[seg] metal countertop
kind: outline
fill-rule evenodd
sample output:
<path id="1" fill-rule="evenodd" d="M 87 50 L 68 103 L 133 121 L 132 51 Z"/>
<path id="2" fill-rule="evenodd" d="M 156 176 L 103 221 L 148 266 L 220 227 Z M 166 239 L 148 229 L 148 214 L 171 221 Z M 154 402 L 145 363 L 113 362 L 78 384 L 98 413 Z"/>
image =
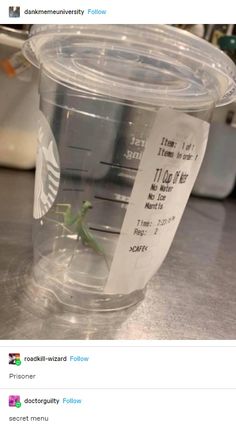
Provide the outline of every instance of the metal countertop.
<path id="1" fill-rule="evenodd" d="M 34 172 L 23 172 L 0 168 L 0 339 L 179 339 L 236 339 L 236 200 L 217 201 L 194 198 L 190 199 L 168 256 L 149 286 L 145 300 L 132 308 L 118 312 L 69 314 L 63 312 L 47 299 L 39 294 L 32 286 L 30 278 L 30 271 L 32 263 L 32 245 L 31 236 Z"/>

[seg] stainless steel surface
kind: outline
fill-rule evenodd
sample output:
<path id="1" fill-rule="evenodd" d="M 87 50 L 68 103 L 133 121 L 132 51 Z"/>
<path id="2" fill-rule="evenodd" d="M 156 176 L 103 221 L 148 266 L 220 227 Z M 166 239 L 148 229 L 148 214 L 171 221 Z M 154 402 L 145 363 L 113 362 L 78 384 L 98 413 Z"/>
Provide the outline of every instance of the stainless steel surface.
<path id="1" fill-rule="evenodd" d="M 0 339 L 236 339 L 236 201 L 230 200 L 223 202 L 191 198 L 166 261 L 148 288 L 145 301 L 126 311 L 101 314 L 90 313 L 72 314 L 64 313 L 60 306 L 56 306 L 49 296 L 37 291 L 32 285 L 30 274 L 32 259 L 31 226 L 34 174 L 30 172 L 20 172 L 0 168 Z"/>

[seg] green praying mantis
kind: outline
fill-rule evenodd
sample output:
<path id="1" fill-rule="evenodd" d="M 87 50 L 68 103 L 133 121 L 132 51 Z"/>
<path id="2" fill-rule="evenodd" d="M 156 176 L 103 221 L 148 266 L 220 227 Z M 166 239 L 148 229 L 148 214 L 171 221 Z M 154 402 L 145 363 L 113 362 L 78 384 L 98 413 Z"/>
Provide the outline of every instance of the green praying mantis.
<path id="1" fill-rule="evenodd" d="M 56 214 L 62 214 L 63 216 L 64 226 L 68 228 L 74 225 L 77 234 L 77 238 L 80 238 L 83 244 L 84 245 L 89 247 L 95 251 L 98 254 L 103 256 L 105 260 L 107 266 L 109 270 L 109 268 L 105 253 L 101 246 L 89 230 L 89 228 L 86 223 L 85 219 L 88 211 L 92 208 L 91 202 L 86 200 L 83 203 L 81 208 L 76 215 L 73 215 L 72 212 L 71 204 L 57 204 L 57 208 L 61 208 L 65 210 L 56 210 Z"/>

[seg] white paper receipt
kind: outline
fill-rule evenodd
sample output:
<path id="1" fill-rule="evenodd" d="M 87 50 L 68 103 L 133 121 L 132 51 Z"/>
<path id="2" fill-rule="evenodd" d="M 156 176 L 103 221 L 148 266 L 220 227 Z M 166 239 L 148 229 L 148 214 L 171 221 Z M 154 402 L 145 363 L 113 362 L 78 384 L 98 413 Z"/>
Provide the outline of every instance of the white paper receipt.
<path id="1" fill-rule="evenodd" d="M 170 109 L 159 109 L 151 133 L 146 143 L 134 184 L 113 259 L 107 283 L 104 289 L 104 293 L 115 293 L 126 294 L 138 289 L 142 289 L 158 269 L 162 263 L 169 249 L 195 181 L 204 156 L 209 130 L 209 124 L 204 121 Z"/>

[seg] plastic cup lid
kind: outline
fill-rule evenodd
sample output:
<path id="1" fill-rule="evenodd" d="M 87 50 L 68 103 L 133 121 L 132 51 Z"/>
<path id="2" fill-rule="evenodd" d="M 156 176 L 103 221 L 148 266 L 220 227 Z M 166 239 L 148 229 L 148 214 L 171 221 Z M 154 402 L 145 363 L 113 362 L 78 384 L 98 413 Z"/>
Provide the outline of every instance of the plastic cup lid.
<path id="1" fill-rule="evenodd" d="M 154 106 L 164 106 L 184 110 L 195 110 L 206 109 L 215 104 L 219 106 L 230 103 L 236 96 L 236 67 L 230 58 L 216 47 L 205 41 L 185 31 L 166 25 L 36 25 L 32 27 L 29 39 L 25 42 L 23 50 L 26 58 L 36 66 L 42 66 L 47 74 L 53 79 L 70 88 L 91 93 Z"/>

